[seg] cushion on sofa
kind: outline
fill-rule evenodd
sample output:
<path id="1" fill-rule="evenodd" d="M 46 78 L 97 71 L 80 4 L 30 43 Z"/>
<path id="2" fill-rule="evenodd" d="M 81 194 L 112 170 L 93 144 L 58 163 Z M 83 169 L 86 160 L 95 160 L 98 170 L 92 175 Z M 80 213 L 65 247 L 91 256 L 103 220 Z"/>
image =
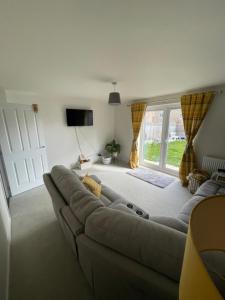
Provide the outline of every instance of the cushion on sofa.
<path id="1" fill-rule="evenodd" d="M 185 203 L 177 217 L 177 218 L 188 225 L 189 221 L 192 211 L 197 204 L 206 197 L 208 197 L 214 195 L 220 195 L 225 194 L 225 190 L 224 186 L 220 184 L 213 180 L 208 180 L 202 184 L 198 189 L 193 197 Z"/>
<path id="2" fill-rule="evenodd" d="M 78 190 L 82 190 L 84 191 L 87 189 L 84 185 L 80 180 L 78 175 L 74 172 L 61 165 L 58 165 L 53 167 L 51 173 L 51 177 L 59 191 L 62 195 L 67 203 L 69 204 L 70 202 L 71 197 L 74 193 L 74 192 Z"/>
<path id="3" fill-rule="evenodd" d="M 91 174 L 90 176 L 87 172 L 87 175 L 97 182 L 99 184 L 101 184 L 101 180 L 95 175 Z M 85 176 L 79 176 L 80 180 L 82 181 L 84 177 Z M 75 170 L 71 170 L 75 173 L 76 174 Z"/>
<path id="4" fill-rule="evenodd" d="M 101 180 L 95 175 L 91 174 L 93 175 L 88 175 L 99 184 L 101 184 Z"/>
<path id="5" fill-rule="evenodd" d="M 167 226 L 174 229 L 184 233 L 187 233 L 188 229 L 188 225 L 182 221 L 176 218 L 169 217 L 163 216 L 154 216 L 156 217 L 151 217 L 150 220 L 158 223 L 162 225 Z"/>
<path id="6" fill-rule="evenodd" d="M 97 183 L 93 178 L 87 175 L 85 175 L 83 179 L 82 180 L 82 181 L 95 196 L 99 198 L 101 194 L 101 184 Z"/>
<path id="7" fill-rule="evenodd" d="M 85 226 L 85 234 L 93 240 L 99 243 L 117 251 L 122 254 L 137 261 L 142 264 L 155 270 L 178 282 L 179 280 L 182 265 L 185 243 L 186 235 L 178 231 L 145 219 L 120 211 L 106 207 L 95 210 L 87 219 Z"/>
<path id="8" fill-rule="evenodd" d="M 214 195 L 217 193 L 221 186 L 221 185 L 212 180 L 208 180 L 202 184 L 198 189 L 195 194 L 196 195 L 203 196 L 201 197 L 206 197 Z"/>
<path id="9" fill-rule="evenodd" d="M 115 191 L 108 187 L 104 185 L 101 185 L 101 193 L 100 197 L 101 201 L 106 205 L 104 206 L 108 206 L 117 201 L 127 203 L 127 201 L 120 195 L 115 192 Z M 99 184 L 101 184 L 101 180 L 95 175 L 87 175 L 90 177 Z M 84 177 L 82 176 L 81 175 L 80 180 L 83 180 Z"/>

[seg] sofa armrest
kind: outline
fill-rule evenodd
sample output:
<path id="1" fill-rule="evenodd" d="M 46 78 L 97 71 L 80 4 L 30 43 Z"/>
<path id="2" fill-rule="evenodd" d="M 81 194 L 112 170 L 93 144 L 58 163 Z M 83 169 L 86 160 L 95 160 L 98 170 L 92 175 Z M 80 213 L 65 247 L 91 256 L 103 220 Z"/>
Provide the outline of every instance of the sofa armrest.
<path id="1" fill-rule="evenodd" d="M 184 250 L 185 248 L 186 235 L 178 231 L 160 224 L 119 211 L 118 211 L 105 207 L 96 210 L 88 217 L 85 226 L 85 234 L 93 240 L 114 250 L 126 256 L 135 260 L 143 265 L 148 267 L 178 282 L 179 280 L 182 266 Z"/>
<path id="2" fill-rule="evenodd" d="M 52 180 L 52 179 L 49 173 L 47 173 L 43 175 L 43 179 L 46 187 L 49 193 L 52 200 L 54 210 L 57 217 L 59 217 L 60 211 L 66 204 L 65 200 L 64 199 L 56 186 Z"/>

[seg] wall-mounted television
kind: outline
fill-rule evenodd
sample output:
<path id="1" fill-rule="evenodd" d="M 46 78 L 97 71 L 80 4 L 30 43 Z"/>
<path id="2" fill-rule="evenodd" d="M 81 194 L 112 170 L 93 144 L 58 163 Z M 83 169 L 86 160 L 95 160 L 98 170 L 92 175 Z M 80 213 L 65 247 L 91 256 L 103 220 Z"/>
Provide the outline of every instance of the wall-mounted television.
<path id="1" fill-rule="evenodd" d="M 93 110 L 75 109 L 66 109 L 67 126 L 93 126 Z"/>

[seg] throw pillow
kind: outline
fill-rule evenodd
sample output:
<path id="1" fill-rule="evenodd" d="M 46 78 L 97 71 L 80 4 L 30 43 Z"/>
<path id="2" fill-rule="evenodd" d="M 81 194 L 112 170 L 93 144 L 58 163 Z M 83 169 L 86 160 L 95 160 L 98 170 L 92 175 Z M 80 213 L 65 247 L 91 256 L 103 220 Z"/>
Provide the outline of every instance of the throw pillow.
<path id="1" fill-rule="evenodd" d="M 99 184 L 93 179 L 90 176 L 86 175 L 85 175 L 82 181 L 84 184 L 88 186 L 88 187 L 95 196 L 100 197 L 101 193 L 101 185 Z"/>

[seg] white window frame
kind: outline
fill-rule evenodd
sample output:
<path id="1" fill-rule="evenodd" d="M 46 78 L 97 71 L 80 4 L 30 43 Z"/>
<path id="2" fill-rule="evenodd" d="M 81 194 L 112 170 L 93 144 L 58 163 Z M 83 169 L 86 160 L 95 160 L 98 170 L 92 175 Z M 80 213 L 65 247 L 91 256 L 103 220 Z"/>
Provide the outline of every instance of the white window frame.
<path id="1" fill-rule="evenodd" d="M 141 128 L 139 152 L 140 165 L 147 167 L 166 173 L 176 176 L 178 176 L 178 170 L 166 167 L 166 156 L 168 144 L 168 137 L 169 125 L 170 111 L 174 109 L 181 109 L 181 107 L 180 103 L 169 103 L 171 104 L 153 105 L 155 106 L 148 105 L 148 110 L 155 111 L 163 111 L 162 136 L 161 134 L 160 158 L 160 160 L 158 165 L 150 162 L 151 161 L 144 160 L 144 121 Z"/>

